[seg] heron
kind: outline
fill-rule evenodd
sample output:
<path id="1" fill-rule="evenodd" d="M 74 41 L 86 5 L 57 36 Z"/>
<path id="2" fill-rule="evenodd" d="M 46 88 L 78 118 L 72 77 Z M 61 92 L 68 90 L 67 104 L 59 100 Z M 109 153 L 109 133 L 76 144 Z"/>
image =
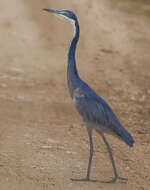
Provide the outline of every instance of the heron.
<path id="1" fill-rule="evenodd" d="M 74 33 L 68 51 L 67 77 L 67 81 L 70 94 L 73 101 L 78 112 L 81 116 L 85 124 L 89 138 L 90 150 L 88 165 L 86 177 L 82 179 L 71 179 L 77 181 L 92 181 L 90 177 L 92 161 L 93 153 L 93 143 L 92 134 L 93 130 L 96 130 L 103 140 L 106 146 L 112 165 L 114 176 L 111 180 L 105 182 L 109 183 L 114 183 L 118 179 L 125 180 L 126 178 L 119 177 L 118 173 L 113 156 L 111 147 L 110 146 L 106 139 L 105 134 L 110 134 L 116 137 L 125 143 L 130 147 L 133 147 L 134 141 L 133 137 L 130 134 L 121 124 L 119 120 L 111 108 L 105 101 L 102 97 L 101 97 L 85 82 L 81 79 L 78 73 L 75 56 L 76 48 L 79 38 L 80 29 L 77 17 L 72 11 L 68 10 L 59 10 L 49 9 L 45 8 L 44 10 L 55 14 L 70 21 L 73 25 L 74 29 Z"/>

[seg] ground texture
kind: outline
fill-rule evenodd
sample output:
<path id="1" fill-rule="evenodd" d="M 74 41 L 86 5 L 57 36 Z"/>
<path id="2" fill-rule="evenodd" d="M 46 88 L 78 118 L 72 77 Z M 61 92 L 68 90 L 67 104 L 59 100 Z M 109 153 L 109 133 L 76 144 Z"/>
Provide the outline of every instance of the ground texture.
<path id="1" fill-rule="evenodd" d="M 1 0 L 0 13 L 0 93 L 0 189 L 7 190 L 47 190 L 51 189 L 56 190 L 87 190 L 91 189 L 116 190 L 148 190 L 150 185 L 150 81 L 150 37 L 149 33 L 150 29 L 150 5 L 148 1 L 97 0 L 92 1 L 90 0 L 72 1 L 68 0 L 47 0 L 43 1 L 37 0 L 23 1 L 17 0 L 11 1 Z M 72 36 L 72 26 L 68 22 L 60 20 L 58 18 L 43 11 L 42 8 L 72 9 L 78 16 L 80 22 L 81 32 L 80 40 L 77 51 L 77 60 L 80 76 L 99 94 L 111 105 L 123 125 L 133 136 L 135 140 L 135 144 L 134 148 L 130 148 L 126 145 L 113 137 L 108 136 L 107 138 L 112 147 L 116 163 L 120 176 L 128 178 L 127 183 L 118 182 L 114 184 L 109 184 L 86 182 L 72 182 L 70 178 L 81 178 L 85 176 L 88 161 L 89 151 L 88 137 L 83 123 L 76 111 L 69 95 L 66 83 L 66 75 L 67 53 L 68 45 Z M 104 145 L 99 135 L 94 132 L 94 144 L 95 152 L 93 160 L 92 173 L 92 179 L 103 180 L 109 180 L 113 175 L 110 161 Z"/>

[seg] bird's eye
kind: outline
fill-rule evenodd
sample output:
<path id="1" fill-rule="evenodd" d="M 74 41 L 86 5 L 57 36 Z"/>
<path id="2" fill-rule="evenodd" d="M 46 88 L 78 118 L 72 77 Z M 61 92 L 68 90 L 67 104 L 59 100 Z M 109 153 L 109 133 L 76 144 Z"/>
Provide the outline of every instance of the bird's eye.
<path id="1" fill-rule="evenodd" d="M 67 12 L 62 13 L 66 16 L 68 16 L 69 13 Z"/>

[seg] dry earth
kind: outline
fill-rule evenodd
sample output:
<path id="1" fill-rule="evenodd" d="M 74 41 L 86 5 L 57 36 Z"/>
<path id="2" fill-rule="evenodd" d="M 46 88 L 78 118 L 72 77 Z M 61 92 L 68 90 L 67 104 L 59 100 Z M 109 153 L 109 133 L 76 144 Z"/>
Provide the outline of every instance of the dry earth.
<path id="1" fill-rule="evenodd" d="M 11 1 L 5 0 L 1 0 L 0 5 L 0 48 L 1 52 L 0 57 L 0 137 L 0 190 L 47 190 L 51 189 L 56 190 L 87 190 L 91 189 L 116 190 L 124 190 L 128 189 L 133 190 L 149 190 L 150 182 L 150 74 L 150 4 L 148 0 L 128 0 L 124 1 L 118 0 L 83 0 L 79 1 L 61 0 L 47 0 L 43 1 L 37 0 L 17 0 Z M 89 149 L 88 138 L 84 124 L 77 113 L 69 96 L 66 81 L 67 48 L 72 35 L 72 26 L 68 22 L 60 20 L 52 15 L 42 11 L 43 8 L 72 9 L 78 16 L 81 28 L 81 36 L 77 51 L 77 58 L 79 72 L 82 78 L 92 86 L 114 109 L 122 123 L 135 138 L 135 144 L 134 148 L 129 148 L 124 144 L 113 137 L 107 136 L 112 148 L 120 176 L 128 178 L 128 183 L 123 183 L 120 181 L 114 184 L 109 184 L 86 182 L 72 182 L 70 178 L 79 178 L 85 175 L 88 162 Z M 94 153 L 92 172 L 92 178 L 99 180 L 109 180 L 113 175 L 111 165 L 106 149 L 100 137 L 94 132 L 95 155 Z"/>

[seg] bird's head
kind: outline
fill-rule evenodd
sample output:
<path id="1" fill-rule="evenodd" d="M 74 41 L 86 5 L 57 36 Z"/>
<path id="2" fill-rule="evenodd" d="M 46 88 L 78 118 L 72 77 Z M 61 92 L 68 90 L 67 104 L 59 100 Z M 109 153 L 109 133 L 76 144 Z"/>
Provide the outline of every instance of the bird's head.
<path id="1" fill-rule="evenodd" d="M 68 10 L 60 10 L 48 9 L 46 8 L 42 10 L 47 11 L 55 14 L 59 16 L 69 20 L 73 22 L 77 20 L 76 16 L 72 11 Z"/>

